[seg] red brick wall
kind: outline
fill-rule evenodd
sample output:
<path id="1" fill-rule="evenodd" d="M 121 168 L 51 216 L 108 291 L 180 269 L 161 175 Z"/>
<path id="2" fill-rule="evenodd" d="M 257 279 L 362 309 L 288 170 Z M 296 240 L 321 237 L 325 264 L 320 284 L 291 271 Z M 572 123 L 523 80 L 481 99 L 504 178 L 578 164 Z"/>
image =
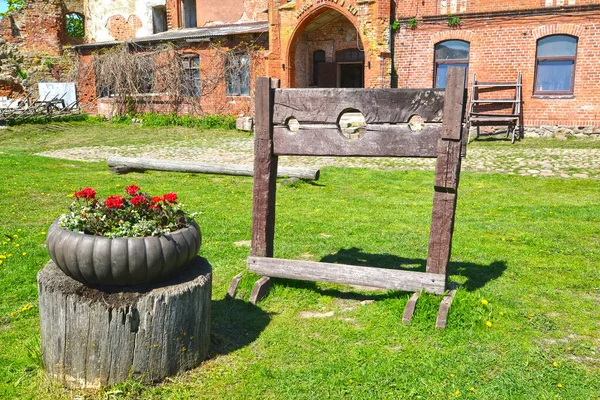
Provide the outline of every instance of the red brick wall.
<path id="1" fill-rule="evenodd" d="M 120 15 L 115 15 L 110 17 L 107 23 L 107 27 L 112 37 L 116 40 L 125 40 L 137 37 L 136 36 L 136 31 L 142 27 L 142 23 L 137 15 L 130 15 L 128 19 L 126 19 Z"/>
<path id="2" fill-rule="evenodd" d="M 502 0 L 498 1 L 486 0 L 429 0 L 425 1 L 421 0 L 401 1 L 397 0 L 397 14 L 398 18 L 416 17 L 453 14 L 490 12 L 534 9 L 552 7 L 568 7 L 595 4 L 599 4 L 599 0 Z"/>
<path id="3" fill-rule="evenodd" d="M 38 54 L 59 55 L 62 53 L 62 41 L 65 36 L 62 2 L 61 0 L 32 0 L 26 2 L 22 9 L 14 15 L 2 18 L 0 25 L 0 32 L 5 40 L 12 42 L 21 43 L 22 51 L 28 54 L 40 53 Z"/>
<path id="4" fill-rule="evenodd" d="M 224 69 L 222 53 L 242 44 L 252 42 L 253 38 L 240 36 L 226 42 L 217 50 L 205 43 L 190 44 L 185 48 L 179 48 L 178 52 L 187 54 L 194 53 L 200 55 L 200 71 L 201 81 L 217 81 L 216 85 L 208 84 L 210 89 L 204 91 L 200 98 L 199 107 L 194 106 L 185 102 L 174 106 L 166 96 L 149 96 L 144 98 L 139 102 L 146 104 L 145 109 L 137 111 L 170 113 L 174 111 L 180 114 L 215 114 L 252 115 L 254 106 L 253 99 L 255 77 L 266 75 L 265 64 L 265 50 L 261 50 L 260 46 L 267 47 L 266 38 L 262 38 L 256 42 L 257 49 L 251 52 L 251 96 L 226 96 L 225 80 L 222 76 Z M 84 52 L 80 58 L 80 73 L 77 87 L 79 100 L 85 105 L 85 110 L 93 114 L 100 113 L 107 116 L 112 111 L 113 99 L 96 99 L 96 86 L 93 65 L 93 52 Z M 168 79 L 168 77 L 156 77 L 156 79 Z"/>
<path id="5" fill-rule="evenodd" d="M 514 81 L 519 70 L 523 76 L 524 117 L 526 125 L 600 126 L 600 19 L 597 13 L 592 15 L 571 15 L 537 16 L 490 19 L 463 19 L 460 29 L 450 29 L 445 22 L 421 24 L 414 30 L 403 28 L 396 33 L 395 61 L 400 87 L 433 87 L 434 45 L 444 40 L 458 39 L 470 42 L 469 86 L 473 73 L 477 73 L 477 79 L 483 81 Z M 566 34 L 578 37 L 578 45 L 573 98 L 541 98 L 533 96 L 533 90 L 537 39 L 552 34 Z"/>

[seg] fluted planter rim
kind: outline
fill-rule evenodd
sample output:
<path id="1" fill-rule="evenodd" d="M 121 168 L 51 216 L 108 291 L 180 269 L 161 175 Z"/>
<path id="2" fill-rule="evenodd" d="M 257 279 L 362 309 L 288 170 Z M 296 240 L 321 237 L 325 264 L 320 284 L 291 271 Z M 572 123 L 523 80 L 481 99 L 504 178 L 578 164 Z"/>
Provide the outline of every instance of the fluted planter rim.
<path id="1" fill-rule="evenodd" d="M 48 230 L 46 244 L 49 255 L 59 268 L 67 275 L 87 285 L 107 285 L 130 286 L 159 282 L 173 276 L 191 262 L 198 253 L 201 245 L 201 232 L 196 222 L 192 222 L 185 227 L 176 231 L 155 236 L 110 238 L 72 231 L 60 226 L 58 219 L 53 222 Z"/>

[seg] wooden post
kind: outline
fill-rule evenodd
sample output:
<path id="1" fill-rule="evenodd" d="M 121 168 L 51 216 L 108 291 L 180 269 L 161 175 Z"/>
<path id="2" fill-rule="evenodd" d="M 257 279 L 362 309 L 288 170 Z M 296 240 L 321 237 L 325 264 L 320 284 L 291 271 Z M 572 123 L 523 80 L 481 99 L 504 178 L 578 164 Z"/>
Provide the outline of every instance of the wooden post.
<path id="1" fill-rule="evenodd" d="M 273 253 L 275 218 L 276 185 L 278 158 L 273 152 L 273 118 L 274 96 L 273 89 L 279 88 L 279 80 L 265 77 L 259 77 L 256 82 L 255 97 L 255 149 L 252 221 L 252 239 L 251 256 L 272 257 Z M 265 295 L 271 283 L 269 277 L 265 277 L 256 282 L 252 292 L 257 295 L 251 297 L 251 302 L 255 304 Z"/>
<path id="2" fill-rule="evenodd" d="M 466 96 L 465 83 L 465 68 L 450 67 L 448 71 L 444 108 L 443 125 L 442 135 L 438 142 L 432 220 L 430 231 L 429 250 L 426 271 L 430 273 L 444 274 L 447 282 L 448 272 L 448 265 L 450 257 L 460 170 L 462 125 L 464 117 L 464 105 Z"/>
<path id="3" fill-rule="evenodd" d="M 273 81 L 271 78 L 259 77 L 256 82 L 255 99 L 255 149 L 253 197 L 252 224 L 252 256 L 272 257 L 275 219 L 276 178 L 278 157 L 273 154 L 273 128 L 272 124 L 273 106 L 273 92 L 271 86 Z"/>

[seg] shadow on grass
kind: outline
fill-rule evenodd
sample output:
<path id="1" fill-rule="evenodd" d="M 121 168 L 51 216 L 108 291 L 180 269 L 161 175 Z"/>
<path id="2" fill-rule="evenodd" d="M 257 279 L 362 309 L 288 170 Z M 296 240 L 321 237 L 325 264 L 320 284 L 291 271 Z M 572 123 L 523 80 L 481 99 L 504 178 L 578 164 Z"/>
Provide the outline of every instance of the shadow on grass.
<path id="1" fill-rule="evenodd" d="M 250 344 L 257 339 L 260 334 L 267 326 L 271 319 L 270 315 L 255 305 L 239 300 L 224 299 L 220 300 L 212 301 L 211 306 L 212 321 L 211 343 L 208 358 L 213 358 L 219 355 L 225 355 Z"/>
<path id="2" fill-rule="evenodd" d="M 404 258 L 389 254 L 374 254 L 364 253 L 361 248 L 354 247 L 347 249 L 341 249 L 337 253 L 328 255 L 322 258 L 320 262 L 365 266 L 380 268 L 396 269 L 408 271 L 425 272 L 427 260 L 416 258 Z M 506 269 L 506 261 L 495 261 L 488 265 L 463 262 L 450 262 L 449 275 L 461 275 L 466 279 L 462 286 L 469 291 L 474 291 L 484 286 L 489 282 L 499 278 Z M 402 293 L 389 291 L 379 294 L 366 294 L 329 289 L 325 290 L 318 288 L 314 282 L 301 282 L 290 280 L 279 280 L 288 286 L 311 289 L 325 295 L 358 300 L 373 300 L 396 297 L 395 293 Z"/>

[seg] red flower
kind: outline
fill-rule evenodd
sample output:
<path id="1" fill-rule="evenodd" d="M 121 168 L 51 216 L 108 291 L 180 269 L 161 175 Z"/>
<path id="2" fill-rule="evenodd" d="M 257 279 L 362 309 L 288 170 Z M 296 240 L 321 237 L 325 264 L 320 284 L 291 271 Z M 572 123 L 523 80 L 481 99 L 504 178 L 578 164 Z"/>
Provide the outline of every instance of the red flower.
<path id="1" fill-rule="evenodd" d="M 155 204 L 160 202 L 163 201 L 163 198 L 159 196 L 154 196 L 151 201 Z"/>
<path id="2" fill-rule="evenodd" d="M 77 199 L 81 198 L 89 200 L 90 199 L 95 199 L 96 192 L 93 188 L 86 187 L 86 188 L 80 191 L 74 193 L 74 197 Z"/>
<path id="3" fill-rule="evenodd" d="M 146 203 L 146 201 L 147 201 L 145 197 L 140 195 L 138 195 L 131 198 L 131 203 L 134 205 L 138 205 Z"/>
<path id="4" fill-rule="evenodd" d="M 122 208 L 123 204 L 123 198 L 120 196 L 110 196 L 105 200 L 105 204 L 107 208 L 114 208 L 118 209 Z"/>
<path id="5" fill-rule="evenodd" d="M 163 197 L 165 202 L 174 203 L 176 203 L 177 199 L 177 195 L 175 193 L 171 192 L 172 193 L 165 194 Z"/>
<path id="6" fill-rule="evenodd" d="M 134 196 L 140 189 L 141 188 L 135 185 L 130 185 L 125 188 L 126 193 L 127 193 L 132 196 Z"/>
<path id="7" fill-rule="evenodd" d="M 148 209 L 156 210 L 160 210 L 161 208 L 158 206 L 154 205 L 150 205 L 149 204 Z"/>

